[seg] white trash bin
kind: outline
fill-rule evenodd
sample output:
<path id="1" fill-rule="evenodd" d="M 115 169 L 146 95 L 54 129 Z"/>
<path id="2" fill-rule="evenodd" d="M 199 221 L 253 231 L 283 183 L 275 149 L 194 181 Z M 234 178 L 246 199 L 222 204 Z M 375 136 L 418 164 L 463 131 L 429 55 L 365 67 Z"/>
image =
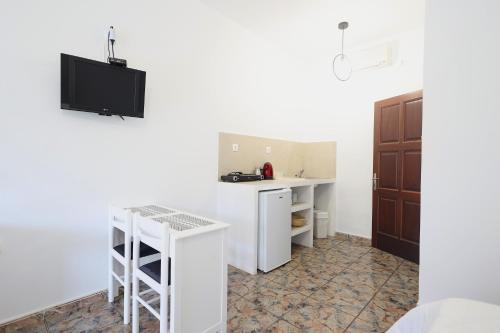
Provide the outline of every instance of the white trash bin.
<path id="1" fill-rule="evenodd" d="M 328 234 L 328 227 L 329 221 L 328 212 L 324 211 L 316 210 L 314 210 L 314 237 L 317 238 L 327 238 Z"/>

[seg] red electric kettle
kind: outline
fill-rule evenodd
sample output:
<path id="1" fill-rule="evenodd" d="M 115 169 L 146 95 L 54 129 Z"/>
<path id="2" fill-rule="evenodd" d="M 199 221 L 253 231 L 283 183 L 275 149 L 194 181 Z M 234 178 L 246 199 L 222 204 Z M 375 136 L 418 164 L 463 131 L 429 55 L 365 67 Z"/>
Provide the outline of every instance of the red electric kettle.
<path id="1" fill-rule="evenodd" d="M 271 163 L 270 162 L 266 162 L 263 167 L 263 173 L 264 179 L 273 179 L 273 168 Z"/>

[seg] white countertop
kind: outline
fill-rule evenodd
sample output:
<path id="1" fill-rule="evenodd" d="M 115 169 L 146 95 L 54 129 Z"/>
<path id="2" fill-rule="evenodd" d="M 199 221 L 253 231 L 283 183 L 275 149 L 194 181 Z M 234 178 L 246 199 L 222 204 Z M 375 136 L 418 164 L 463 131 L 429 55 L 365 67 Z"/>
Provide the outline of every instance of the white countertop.
<path id="1" fill-rule="evenodd" d="M 231 186 L 237 186 L 254 187 L 258 191 L 274 189 L 283 188 L 295 187 L 300 186 L 306 186 L 324 184 L 335 183 L 337 179 L 333 178 L 301 178 L 285 177 L 287 178 L 282 178 L 270 180 L 254 181 L 233 183 L 229 182 L 225 182 L 219 181 L 220 184 Z"/>

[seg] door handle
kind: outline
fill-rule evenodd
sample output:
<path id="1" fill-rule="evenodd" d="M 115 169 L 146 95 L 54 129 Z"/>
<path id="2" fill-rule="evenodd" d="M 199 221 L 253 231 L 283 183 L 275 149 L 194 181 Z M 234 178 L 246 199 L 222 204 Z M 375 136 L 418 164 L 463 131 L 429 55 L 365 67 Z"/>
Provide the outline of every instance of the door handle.
<path id="1" fill-rule="evenodd" d="M 374 172 L 372 181 L 373 183 L 373 191 L 377 191 L 378 187 L 378 180 L 381 178 L 378 178 L 376 172 L 375 174 Z"/>

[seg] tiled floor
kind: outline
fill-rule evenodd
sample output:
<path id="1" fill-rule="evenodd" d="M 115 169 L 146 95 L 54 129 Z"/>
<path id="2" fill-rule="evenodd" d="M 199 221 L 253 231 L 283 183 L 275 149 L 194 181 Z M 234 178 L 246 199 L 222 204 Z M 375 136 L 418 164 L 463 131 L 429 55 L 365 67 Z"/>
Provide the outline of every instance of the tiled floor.
<path id="1" fill-rule="evenodd" d="M 250 275 L 233 268 L 229 272 L 228 331 L 233 332 L 344 332 L 355 333 L 384 332 L 401 316 L 416 305 L 418 294 L 418 266 L 412 263 L 370 247 L 368 240 L 340 235 L 334 238 L 315 240 L 315 249 L 294 246 L 291 262 L 284 266 L 267 274 Z"/>
<path id="2" fill-rule="evenodd" d="M 370 247 L 367 240 L 339 235 L 333 238 L 315 240 L 315 249 L 293 246 L 292 262 L 267 274 L 250 275 L 231 267 L 229 268 L 228 289 L 228 332 L 364 332 L 384 332 L 401 316 L 416 305 L 418 290 L 418 266 L 414 264 Z M 57 307 L 0 328 L 0 333 L 23 332 L 130 332 L 130 327 L 122 325 L 122 306 L 118 300 L 115 305 L 107 303 L 105 293 L 99 293 L 83 300 Z M 146 312 L 141 311 L 141 332 L 158 332 L 158 321 Z"/>

